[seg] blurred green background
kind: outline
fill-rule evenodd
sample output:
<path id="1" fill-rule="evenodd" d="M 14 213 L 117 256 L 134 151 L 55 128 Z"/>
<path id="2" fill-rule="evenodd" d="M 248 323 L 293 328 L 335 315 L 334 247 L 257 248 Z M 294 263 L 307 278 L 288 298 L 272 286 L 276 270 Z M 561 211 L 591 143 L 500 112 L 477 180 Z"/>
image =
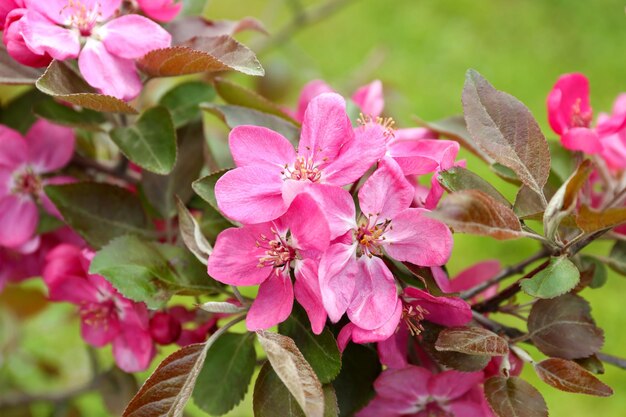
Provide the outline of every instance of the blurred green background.
<path id="1" fill-rule="evenodd" d="M 596 112 L 610 110 L 615 95 L 626 90 L 625 67 L 626 20 L 624 0 L 392 0 L 354 0 L 334 3 L 346 3 L 342 8 L 317 24 L 303 28 L 285 41 L 261 53 L 260 58 L 268 73 L 266 79 L 259 82 L 243 78 L 239 80 L 274 94 L 276 99 L 292 106 L 302 85 L 313 78 L 323 78 L 341 92 L 349 96 L 356 87 L 378 77 L 384 82 L 387 103 L 385 113 L 393 116 L 401 127 L 412 126 L 412 114 L 430 121 L 461 112 L 460 98 L 465 71 L 469 68 L 477 69 L 498 88 L 514 95 L 527 104 L 550 137 L 545 112 L 545 98 L 559 74 L 580 70 L 590 78 L 592 92 L 592 106 Z M 24 355 L 37 354 L 52 361 L 60 360 L 71 369 L 63 373 L 61 383 L 79 385 L 89 359 L 79 344 L 78 327 L 75 322 L 69 328 L 55 329 L 58 323 L 72 314 L 66 306 L 55 306 L 53 314 L 40 315 L 30 323 Z M 524 374 L 545 396 L 552 416 L 581 417 L 585 416 L 622 417 L 626 412 L 626 372 L 606 365 L 606 374 L 600 378 L 614 388 L 616 394 L 608 399 L 561 393 L 541 383 L 528 368 Z M 596 322 L 606 331 L 605 352 L 626 356 L 625 312 L 626 280 L 611 272 L 607 285 L 597 290 L 585 290 L 584 296 L 591 301 Z M 206 16 L 213 19 L 253 16 L 261 20 L 272 35 L 279 32 L 300 8 L 317 7 L 324 1 L 272 0 L 211 0 L 205 11 Z M 537 245 L 531 241 L 496 242 L 487 238 L 456 235 L 450 270 L 453 274 L 482 259 L 499 258 L 505 265 L 515 263 L 535 252 Z M 50 381 L 20 369 L 20 357 L 10 358 L 10 372 L 30 387 L 50 388 Z M 469 168 L 484 175 L 512 199 L 516 189 L 494 177 L 477 159 L 465 154 Z M 78 402 L 84 416 L 107 417 L 98 394 L 89 394 Z M 245 402 L 227 416 L 232 417 L 251 417 L 251 399 L 249 394 Z M 244 34 L 241 39 L 254 48 L 262 48 L 266 40 L 258 34 Z M 606 253 L 610 247 L 600 242 L 591 251 Z M 98 354 L 110 362 L 107 350 Z M 42 405 L 42 415 L 46 415 L 46 407 Z"/>

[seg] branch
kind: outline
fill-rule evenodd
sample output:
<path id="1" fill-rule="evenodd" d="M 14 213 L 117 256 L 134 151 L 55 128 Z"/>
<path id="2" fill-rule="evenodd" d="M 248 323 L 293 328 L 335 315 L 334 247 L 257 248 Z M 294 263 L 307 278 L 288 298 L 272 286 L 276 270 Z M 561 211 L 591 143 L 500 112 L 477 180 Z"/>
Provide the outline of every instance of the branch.
<path id="1" fill-rule="evenodd" d="M 114 177 L 134 185 L 139 184 L 139 179 L 132 176 L 127 173 L 125 168 L 126 168 L 127 161 L 125 157 L 117 167 L 109 167 L 99 163 L 89 158 L 84 157 L 78 154 L 75 154 L 71 162 L 75 166 L 90 171 L 92 171 Z"/>
<path id="2" fill-rule="evenodd" d="M 597 353 L 596 354 L 597 358 L 604 362 L 626 370 L 626 359 L 621 358 L 608 354 L 600 352 L 599 352 Z"/>
<path id="3" fill-rule="evenodd" d="M 461 293 L 460 297 L 467 300 L 473 297 L 494 285 L 515 274 L 523 273 L 526 267 L 538 260 L 542 259 L 550 255 L 551 253 L 547 248 L 543 247 L 538 253 L 515 265 L 507 267 L 496 276 L 468 290 Z"/>
<path id="4" fill-rule="evenodd" d="M 273 36 L 265 42 L 255 49 L 258 55 L 265 53 L 274 48 L 281 45 L 287 41 L 299 31 L 305 28 L 321 21 L 337 12 L 354 0 L 329 0 L 318 6 L 312 7 L 308 9 L 302 9 L 298 7 L 294 7 L 295 12 L 292 20 L 288 23 Z"/>

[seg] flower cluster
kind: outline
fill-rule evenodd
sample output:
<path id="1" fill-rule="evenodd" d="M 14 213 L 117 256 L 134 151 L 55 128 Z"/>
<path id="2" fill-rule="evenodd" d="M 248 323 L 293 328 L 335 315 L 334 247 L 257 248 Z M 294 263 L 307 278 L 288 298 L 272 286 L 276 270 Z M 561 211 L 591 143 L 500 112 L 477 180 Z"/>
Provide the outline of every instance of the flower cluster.
<path id="1" fill-rule="evenodd" d="M 126 100 L 134 99 L 142 89 L 142 82 L 135 66 L 135 60 L 153 50 L 170 46 L 172 36 L 154 21 L 136 14 L 123 14 L 122 0 L 7 0 L 0 10 L 0 20 L 3 25 L 3 40 L 9 54 L 17 61 L 24 65 L 35 67 L 45 66 L 54 59 L 61 61 L 77 59 L 80 72 L 88 83 L 102 93 Z M 174 4 L 170 1 L 141 0 L 139 4 L 148 16 L 164 21 L 171 20 L 179 11 L 181 4 Z"/>

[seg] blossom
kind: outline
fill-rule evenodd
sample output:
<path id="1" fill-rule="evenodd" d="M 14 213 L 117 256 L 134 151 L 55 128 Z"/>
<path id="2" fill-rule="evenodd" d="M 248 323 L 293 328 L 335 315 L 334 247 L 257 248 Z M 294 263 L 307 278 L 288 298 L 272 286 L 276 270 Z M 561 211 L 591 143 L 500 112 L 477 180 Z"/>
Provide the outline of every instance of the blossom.
<path id="1" fill-rule="evenodd" d="M 274 221 L 234 228 L 226 229 L 218 235 L 214 249 L 208 260 L 208 272 L 210 276 L 223 283 L 233 285 L 260 285 L 258 294 L 251 307 L 246 319 L 247 328 L 252 331 L 271 327 L 285 320 L 291 312 L 293 304 L 294 294 L 290 273 L 292 265 L 296 279 L 295 295 L 307 311 L 312 324 L 313 331 L 318 334 L 323 330 L 326 316 L 318 297 L 319 292 L 317 281 L 317 260 L 328 246 L 330 239 L 330 231 L 324 214 L 319 206 L 309 194 L 303 193 L 296 197 L 285 214 Z"/>
<path id="2" fill-rule="evenodd" d="M 478 263 L 462 271 L 452 279 L 448 279 L 447 273 L 441 267 L 432 267 L 433 275 L 440 289 L 446 293 L 452 293 L 465 291 L 477 286 L 494 277 L 501 272 L 502 268 L 501 263 L 497 260 L 487 260 Z M 489 298 L 497 293 L 498 284 L 494 284 L 480 293 L 479 295 L 484 298 Z"/>
<path id="3" fill-rule="evenodd" d="M 4 30 L 5 26 L 5 21 L 9 13 L 15 9 L 22 8 L 24 7 L 23 0 L 3 0 L 0 4 L 0 30 Z"/>
<path id="4" fill-rule="evenodd" d="M 25 10 L 19 22 L 19 29 L 25 44 L 32 53 L 41 57 L 49 56 L 60 61 L 77 58 L 80 71 L 88 83 L 102 93 L 126 100 L 132 99 L 139 94 L 142 84 L 136 69 L 134 60 L 155 49 L 168 47 L 171 43 L 171 36 L 156 23 L 144 17 L 133 14 L 115 17 L 121 4 L 121 0 L 100 1 L 96 0 L 24 0 Z"/>
<path id="5" fill-rule="evenodd" d="M 384 100 L 382 82 L 378 80 L 374 81 L 357 89 L 352 96 L 352 101 L 358 106 L 362 113 L 374 118 L 380 116 L 384 107 Z M 294 119 L 300 122 L 304 121 L 304 116 L 310 102 L 316 97 L 325 93 L 335 92 L 328 84 L 321 80 L 312 80 L 303 87 L 299 97 L 296 111 L 293 115 Z"/>
<path id="6" fill-rule="evenodd" d="M 138 5 L 145 14 L 152 19 L 162 22 L 168 22 L 174 19 L 182 9 L 183 3 L 175 0 L 137 0 Z"/>
<path id="7" fill-rule="evenodd" d="M 48 254 L 46 265 L 43 272 L 43 278 L 49 290 L 49 299 L 53 301 L 66 301 L 77 305 L 81 318 L 81 333 L 84 340 L 92 346 L 101 347 L 111 343 L 113 347 L 113 352 L 117 365 L 126 372 L 136 372 L 146 370 L 155 354 L 155 349 L 149 329 L 149 315 L 145 304 L 131 301 L 120 294 L 101 276 L 88 273 L 89 265 L 95 253 L 69 244 L 63 244 L 58 246 Z"/>
<path id="8" fill-rule="evenodd" d="M 211 314 L 201 310 L 192 310 L 188 309 L 183 306 L 178 305 L 169 308 L 165 311 L 156 312 L 150 319 L 150 331 L 154 341 L 159 344 L 166 345 L 174 342 L 180 346 L 185 346 L 196 343 L 201 343 L 205 341 L 209 333 L 216 329 L 217 321 L 221 316 L 217 314 Z"/>
<path id="9" fill-rule="evenodd" d="M 40 120 L 33 125 L 25 137 L 6 126 L 0 126 L 0 246 L 15 248 L 22 246 L 32 239 L 39 219 L 37 203 L 41 204 L 49 213 L 56 214 L 56 210 L 42 190 L 45 185 L 71 181 L 66 177 L 43 178 L 43 175 L 57 170 L 65 166 L 70 160 L 74 152 L 75 136 L 71 129 L 59 126 Z"/>
<path id="10" fill-rule="evenodd" d="M 450 370 L 441 372 L 436 374 L 422 367 L 409 365 L 400 369 L 388 369 L 382 372 L 373 384 L 377 395 L 366 407 L 356 414 L 357 417 L 399 417 L 403 416 L 422 417 L 436 416 L 449 417 L 470 417 L 493 416 L 482 393 L 481 385 L 484 379 L 483 372 L 475 372 L 469 373 Z"/>
<path id="11" fill-rule="evenodd" d="M 335 323 L 346 313 L 353 324 L 362 329 L 369 330 L 395 328 L 399 319 L 397 290 L 394 278 L 381 257 L 385 254 L 397 260 L 424 266 L 443 265 L 449 257 L 452 245 L 451 233 L 446 225 L 425 215 L 425 209 L 410 208 L 413 197 L 413 187 L 408 183 L 398 165 L 392 159 L 383 159 L 376 170 L 363 185 L 358 194 L 359 203 L 362 214 L 355 221 L 355 209 L 350 196 L 345 190 L 337 189 L 335 200 L 343 200 L 342 204 L 328 204 L 330 192 L 321 197 L 327 217 L 339 219 L 344 222 L 345 234 L 331 244 L 322 257 L 319 269 L 320 287 L 323 303 L 330 319 Z M 394 317 L 395 325 L 389 322 Z"/>
<path id="12" fill-rule="evenodd" d="M 337 186 L 344 186 L 357 180 L 383 155 L 386 132 L 383 127 L 375 123 L 368 123 L 353 130 L 345 109 L 345 102 L 340 95 L 328 93 L 316 97 L 311 101 L 305 113 L 299 145 L 297 152 L 285 137 L 269 129 L 256 126 L 239 126 L 232 130 L 229 137 L 230 149 L 237 168 L 227 172 L 217 182 L 215 189 L 218 206 L 226 216 L 243 223 L 258 223 L 270 221 L 284 214 L 292 199 L 309 184 L 327 184 Z"/>
<path id="13" fill-rule="evenodd" d="M 611 129 L 606 129 L 606 131 L 601 133 L 600 138 L 602 145 L 602 149 L 600 153 L 608 168 L 614 171 L 624 170 L 626 167 L 626 122 L 621 128 Z M 626 120 L 626 93 L 622 93 L 615 100 L 611 114 L 600 113 L 598 117 L 598 126 L 618 125 L 621 120 Z"/>
<path id="14" fill-rule="evenodd" d="M 592 129 L 593 112 L 590 105 L 589 88 L 589 81 L 584 75 L 576 73 L 562 75 L 557 81 L 547 99 L 548 119 L 553 131 L 561 136 L 561 142 L 564 147 L 571 150 L 583 151 L 588 154 L 597 154 L 603 150 L 602 136 L 611 135 L 622 129 L 626 124 L 626 111 L 619 112 L 612 117 L 605 119 L 598 123 L 596 127 Z"/>

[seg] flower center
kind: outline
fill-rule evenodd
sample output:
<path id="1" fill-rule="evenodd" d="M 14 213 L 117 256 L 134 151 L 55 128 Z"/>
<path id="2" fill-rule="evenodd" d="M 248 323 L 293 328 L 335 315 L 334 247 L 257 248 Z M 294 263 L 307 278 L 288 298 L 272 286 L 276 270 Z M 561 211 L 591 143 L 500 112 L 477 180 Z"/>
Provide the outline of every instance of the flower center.
<path id="1" fill-rule="evenodd" d="M 421 323 L 429 312 L 421 306 L 415 306 L 407 303 L 403 303 L 402 319 L 407 326 L 412 336 L 419 335 L 424 329 Z"/>
<path id="2" fill-rule="evenodd" d="M 89 8 L 82 3 L 81 0 L 68 0 L 68 4 L 60 11 L 60 14 L 66 14 L 67 18 L 67 26 L 78 30 L 82 36 L 90 36 L 92 31 L 98 20 L 100 20 L 102 16 L 100 3 L 96 3 L 96 7 L 92 8 Z"/>
<path id="3" fill-rule="evenodd" d="M 285 269 L 296 256 L 295 249 L 289 245 L 289 243 L 287 239 L 279 235 L 277 231 L 272 228 L 271 230 L 274 235 L 273 239 L 268 238 L 266 235 L 262 234 L 256 242 L 256 246 L 265 250 L 265 254 L 259 257 L 258 268 L 271 267 L 275 269 L 277 274 L 279 274 L 281 269 Z"/>
<path id="4" fill-rule="evenodd" d="M 441 404 L 435 400 L 431 400 L 431 401 L 425 404 L 420 415 L 424 415 L 428 417 L 453 417 L 453 414 L 442 409 Z"/>
<path id="5" fill-rule="evenodd" d="M 88 302 L 83 303 L 80 307 L 80 313 L 82 321 L 89 326 L 98 327 L 102 327 L 106 330 L 108 328 L 110 319 L 115 311 L 115 304 L 111 301 L 107 301 L 102 303 Z"/>
<path id="6" fill-rule="evenodd" d="M 34 196 L 36 196 L 41 193 L 43 186 L 42 182 L 41 177 L 34 173 L 32 169 L 27 167 L 22 172 L 18 172 L 14 177 L 13 186 L 12 192 L 18 194 L 24 194 Z"/>
<path id="7" fill-rule="evenodd" d="M 284 179 L 290 179 L 300 181 L 320 182 L 322 173 L 311 158 L 306 158 L 300 155 L 296 160 L 292 167 L 285 166 L 285 170 L 281 173 L 284 175 Z"/>
<path id="8" fill-rule="evenodd" d="M 373 123 L 380 125 L 384 131 L 384 135 L 388 140 L 392 139 L 395 135 L 395 120 L 390 117 L 382 118 L 384 117 L 378 117 L 374 118 L 368 115 L 364 115 L 363 113 L 360 113 L 357 122 L 359 125 L 364 126 Z"/>
<path id="9" fill-rule="evenodd" d="M 359 245 L 359 255 L 366 255 L 370 257 L 375 256 L 381 256 L 383 253 L 382 248 L 386 239 L 384 235 L 386 231 L 392 229 L 391 220 L 388 219 L 381 223 L 372 222 L 369 216 L 364 223 L 363 221 L 355 232 L 355 237 Z M 370 223 L 374 223 L 373 227 Z"/>
<path id="10" fill-rule="evenodd" d="M 575 103 L 572 107 L 571 123 L 573 127 L 589 127 L 591 123 L 592 119 L 592 112 L 590 111 L 583 113 L 581 109 L 581 100 L 582 99 L 578 98 Z"/>

